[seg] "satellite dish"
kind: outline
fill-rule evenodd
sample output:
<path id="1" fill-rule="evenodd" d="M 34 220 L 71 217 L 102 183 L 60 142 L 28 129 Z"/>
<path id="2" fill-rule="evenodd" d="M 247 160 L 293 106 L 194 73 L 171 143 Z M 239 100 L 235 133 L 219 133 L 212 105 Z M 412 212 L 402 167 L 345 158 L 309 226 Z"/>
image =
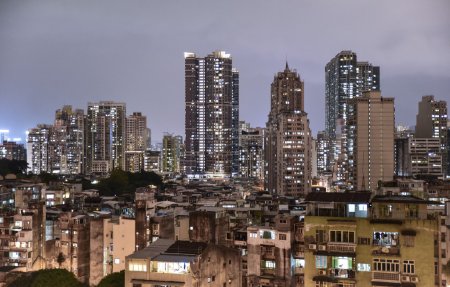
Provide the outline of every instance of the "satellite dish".
<path id="1" fill-rule="evenodd" d="M 382 247 L 381 250 L 382 253 L 389 253 L 389 248 L 387 247 Z"/>

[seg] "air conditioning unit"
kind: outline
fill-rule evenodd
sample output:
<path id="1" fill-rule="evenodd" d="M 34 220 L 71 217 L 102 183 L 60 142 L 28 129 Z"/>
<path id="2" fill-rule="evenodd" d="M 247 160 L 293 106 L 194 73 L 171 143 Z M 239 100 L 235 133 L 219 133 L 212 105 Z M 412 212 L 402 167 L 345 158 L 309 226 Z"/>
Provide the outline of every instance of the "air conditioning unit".
<path id="1" fill-rule="evenodd" d="M 410 277 L 408 276 L 402 275 L 401 277 L 401 281 L 404 282 L 410 282 Z"/>
<path id="2" fill-rule="evenodd" d="M 159 230 L 153 230 L 153 235 L 159 235 Z"/>
<path id="3" fill-rule="evenodd" d="M 309 244 L 308 247 L 308 249 L 312 250 L 316 250 L 316 244 Z"/>
<path id="4" fill-rule="evenodd" d="M 326 251 L 327 247 L 326 249 L 326 245 L 319 245 L 318 248 L 318 250 L 322 251 Z"/>
<path id="5" fill-rule="evenodd" d="M 319 270 L 319 275 L 326 275 L 326 270 Z"/>
<path id="6" fill-rule="evenodd" d="M 414 283 L 418 283 L 419 281 L 418 277 L 416 276 L 411 276 L 410 279 L 410 281 Z"/>

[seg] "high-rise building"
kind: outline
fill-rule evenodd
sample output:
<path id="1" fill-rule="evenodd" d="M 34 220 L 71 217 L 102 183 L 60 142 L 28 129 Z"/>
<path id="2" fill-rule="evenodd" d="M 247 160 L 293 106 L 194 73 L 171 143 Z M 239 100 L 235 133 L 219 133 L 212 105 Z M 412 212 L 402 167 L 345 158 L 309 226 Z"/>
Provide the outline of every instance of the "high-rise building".
<path id="1" fill-rule="evenodd" d="M 138 172 L 144 169 L 144 162 L 145 152 L 148 147 L 148 143 L 150 135 L 147 126 L 147 121 L 146 116 L 144 116 L 140 113 L 136 112 L 126 118 L 126 139 L 125 162 L 125 170 L 131 172 Z"/>
<path id="2" fill-rule="evenodd" d="M 39 174 L 42 172 L 49 172 L 49 159 L 48 155 L 49 145 L 49 140 L 52 127 L 53 126 L 41 124 L 34 128 L 28 130 L 27 135 L 27 154 L 28 172 L 35 174 Z"/>
<path id="3" fill-rule="evenodd" d="M 355 98 L 349 103 L 354 112 L 348 120 L 349 129 L 353 131 L 352 141 L 354 141 L 353 163 L 348 168 L 350 189 L 363 190 L 376 190 L 379 181 L 388 181 L 393 179 L 394 171 L 394 131 L 395 127 L 394 110 L 394 99 L 382 97 L 380 91 L 373 91 L 369 92 L 365 92 L 362 97 Z"/>
<path id="4" fill-rule="evenodd" d="M 95 173 L 104 174 L 116 168 L 124 169 L 125 162 L 126 134 L 126 107 L 125 103 L 120 103 L 109 101 L 102 101 L 98 103 L 88 103 L 87 119 L 86 126 L 86 173 L 91 174 Z"/>
<path id="5" fill-rule="evenodd" d="M 239 161 L 240 165 L 239 172 L 240 176 L 245 177 L 252 177 L 257 178 L 262 180 L 264 177 L 264 139 L 265 129 L 260 127 L 255 128 L 251 127 L 249 123 L 241 121 L 239 130 L 240 130 L 239 142 L 240 154 L 240 159 Z"/>
<path id="6" fill-rule="evenodd" d="M 72 110 L 72 106 L 63 106 L 63 108 L 56 111 L 53 129 L 50 140 L 52 144 L 52 148 L 50 152 L 52 153 L 51 160 L 51 171 L 55 173 L 68 174 L 78 174 L 83 173 L 84 149 L 84 111 L 81 109 Z"/>
<path id="7" fill-rule="evenodd" d="M 286 62 L 285 70 L 276 74 L 271 85 L 271 107 L 266 126 L 265 147 L 265 189 L 275 194 L 294 196 L 305 196 L 309 191 L 311 183 L 311 134 L 307 114 L 304 110 L 304 84 L 301 80 L 299 75 L 295 70 L 291 70 Z"/>
<path id="8" fill-rule="evenodd" d="M 348 180 L 348 170 L 347 166 L 351 166 L 353 162 L 352 156 L 354 143 L 350 135 L 355 132 L 347 128 L 347 120 L 351 117 L 353 112 L 348 101 L 356 97 L 360 97 L 364 91 L 375 91 L 380 90 L 380 68 L 367 62 L 358 62 L 356 53 L 349 51 L 341 51 L 326 65 L 325 70 L 325 132 L 330 141 L 329 155 L 327 164 L 328 168 L 332 169 L 335 175 L 338 180 Z"/>
<path id="9" fill-rule="evenodd" d="M 180 160 L 182 141 L 182 137 L 166 133 L 163 137 L 163 145 L 161 153 L 161 172 L 176 173 L 180 172 Z"/>
<path id="10" fill-rule="evenodd" d="M 232 68 L 232 59 L 230 55 L 222 51 L 216 51 L 203 58 L 197 56 L 193 53 L 185 53 L 185 131 L 186 135 L 185 144 L 185 172 L 190 176 L 227 177 L 236 175 L 238 166 L 238 137 L 239 107 L 238 72 Z"/>
<path id="11" fill-rule="evenodd" d="M 416 120 L 416 125 L 415 136 L 418 138 L 439 138 L 441 143 L 442 163 L 448 163 L 448 154 L 447 131 L 447 123 L 448 119 L 447 112 L 447 101 L 436 101 L 432 95 L 422 96 L 422 100 L 418 104 L 419 108 Z M 448 175 L 447 164 L 444 164 L 443 169 L 443 175 Z"/>
<path id="12" fill-rule="evenodd" d="M 9 160 L 21 160 L 26 161 L 26 150 L 23 144 L 18 143 L 14 141 L 8 141 L 4 140 L 6 141 L 0 142 L 0 159 L 5 158 Z"/>
<path id="13" fill-rule="evenodd" d="M 327 158 L 329 154 L 328 152 L 329 142 L 329 141 L 326 135 L 325 131 L 319 131 L 317 135 L 316 143 L 317 157 L 317 172 L 319 176 L 324 174 L 328 169 L 327 168 Z"/>

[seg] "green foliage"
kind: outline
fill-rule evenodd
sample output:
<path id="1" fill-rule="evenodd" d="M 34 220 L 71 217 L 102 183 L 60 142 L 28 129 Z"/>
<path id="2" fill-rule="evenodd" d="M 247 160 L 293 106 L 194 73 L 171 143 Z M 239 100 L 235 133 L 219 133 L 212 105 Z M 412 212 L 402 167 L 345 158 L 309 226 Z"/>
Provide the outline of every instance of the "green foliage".
<path id="1" fill-rule="evenodd" d="M 4 159 L 0 159 L 0 175 L 13 174 L 25 174 L 26 172 L 27 166 L 27 162 L 25 161 L 12 160 Z"/>
<path id="2" fill-rule="evenodd" d="M 94 188 L 99 190 L 101 195 L 122 195 L 128 193 L 132 193 L 139 187 L 144 187 L 150 185 L 160 186 L 162 184 L 162 180 L 160 176 L 153 172 L 148 172 L 142 171 L 138 173 L 132 173 L 123 171 L 119 169 L 115 169 L 108 178 L 102 179 Z"/>
<path id="3" fill-rule="evenodd" d="M 49 286 L 68 287 L 81 287 L 86 286 L 75 278 L 74 274 L 64 269 L 46 269 L 37 271 L 34 272 L 24 273 L 6 286 L 11 287 L 45 287 Z"/>
<path id="4" fill-rule="evenodd" d="M 65 258 L 62 252 L 61 251 L 58 255 L 57 260 L 58 265 L 59 263 L 59 267 L 60 269 L 62 264 L 65 260 Z"/>
<path id="5" fill-rule="evenodd" d="M 41 182 L 48 184 L 53 181 L 58 181 L 58 177 L 57 175 L 45 172 L 41 172 L 39 175 Z"/>
<path id="6" fill-rule="evenodd" d="M 97 286 L 98 287 L 123 287 L 124 285 L 125 278 L 125 274 L 123 270 L 122 271 L 113 273 L 103 278 Z"/>

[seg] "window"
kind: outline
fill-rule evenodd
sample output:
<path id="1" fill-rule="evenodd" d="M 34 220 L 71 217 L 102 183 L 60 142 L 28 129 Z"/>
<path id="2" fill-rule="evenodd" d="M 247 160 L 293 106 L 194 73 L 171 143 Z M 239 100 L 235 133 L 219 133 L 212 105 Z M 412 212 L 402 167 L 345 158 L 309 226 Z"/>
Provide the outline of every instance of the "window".
<path id="1" fill-rule="evenodd" d="M 350 243 L 354 243 L 355 238 L 354 233 L 353 231 L 341 231 L 334 230 L 330 231 L 330 242 L 337 242 Z"/>
<path id="2" fill-rule="evenodd" d="M 279 240 L 286 240 L 287 236 L 285 235 L 287 234 L 281 233 L 279 235 Z"/>
<path id="3" fill-rule="evenodd" d="M 321 243 L 326 242 L 326 234 L 325 230 L 316 230 L 316 242 Z"/>
<path id="4" fill-rule="evenodd" d="M 327 268 L 327 256 L 322 256 L 316 255 L 315 262 L 316 268 Z"/>
<path id="5" fill-rule="evenodd" d="M 374 271 L 391 272 L 399 272 L 399 267 L 400 263 L 399 260 L 392 259 L 388 259 L 376 258 L 374 259 L 373 260 L 373 269 Z"/>
<path id="6" fill-rule="evenodd" d="M 353 269 L 354 264 L 353 262 L 353 258 L 351 257 L 341 257 L 333 256 L 332 259 L 332 268 L 339 269 Z"/>
<path id="7" fill-rule="evenodd" d="M 274 240 L 275 238 L 275 233 L 274 231 L 266 230 L 260 230 L 259 233 L 261 239 L 270 239 Z"/>
<path id="8" fill-rule="evenodd" d="M 404 260 L 403 263 L 403 273 L 408 274 L 415 274 L 415 266 L 414 261 L 410 260 Z"/>
<path id="9" fill-rule="evenodd" d="M 407 235 L 402 237 L 403 245 L 406 247 L 414 247 L 414 240 L 415 236 L 409 236 Z"/>
<path id="10" fill-rule="evenodd" d="M 129 271 L 141 272 L 145 272 L 147 271 L 147 267 L 146 262 L 129 262 Z"/>
<path id="11" fill-rule="evenodd" d="M 276 265 L 275 261 L 263 261 L 265 260 L 261 261 L 261 268 L 264 269 L 275 269 Z"/>
<path id="12" fill-rule="evenodd" d="M 358 237 L 358 244 L 365 245 L 370 245 L 370 238 L 362 237 Z"/>
<path id="13" fill-rule="evenodd" d="M 373 233 L 373 245 L 384 246 L 397 246 L 399 242 L 398 243 L 399 239 L 398 232 L 382 232 L 378 231 Z"/>
<path id="14" fill-rule="evenodd" d="M 357 271 L 368 272 L 372 271 L 371 270 L 371 268 L 370 264 L 364 263 L 358 263 L 357 266 Z"/>
<path id="15" fill-rule="evenodd" d="M 249 235 L 250 238 L 257 238 L 257 233 L 255 232 L 250 232 Z"/>

